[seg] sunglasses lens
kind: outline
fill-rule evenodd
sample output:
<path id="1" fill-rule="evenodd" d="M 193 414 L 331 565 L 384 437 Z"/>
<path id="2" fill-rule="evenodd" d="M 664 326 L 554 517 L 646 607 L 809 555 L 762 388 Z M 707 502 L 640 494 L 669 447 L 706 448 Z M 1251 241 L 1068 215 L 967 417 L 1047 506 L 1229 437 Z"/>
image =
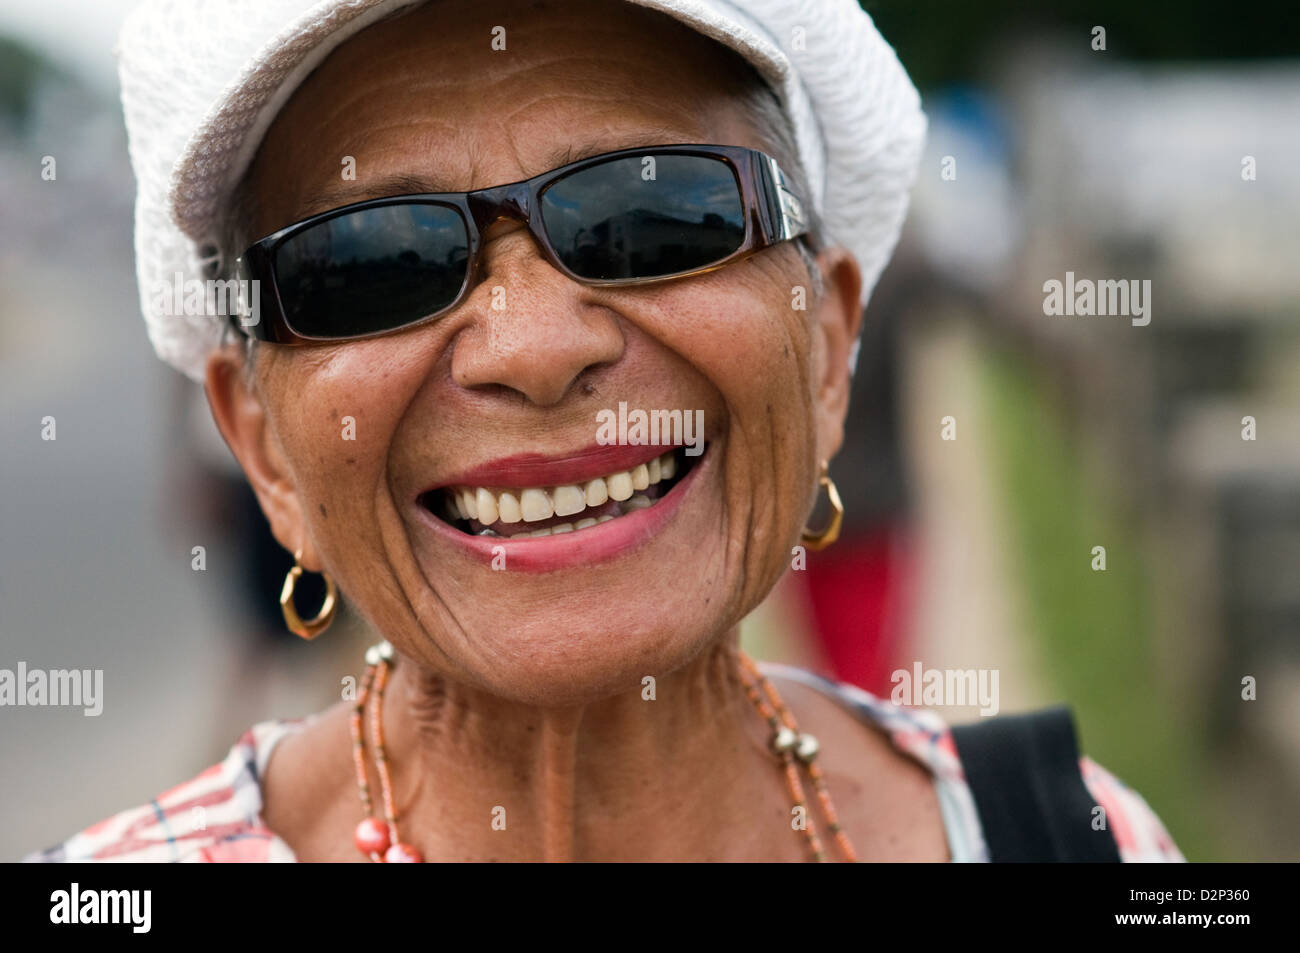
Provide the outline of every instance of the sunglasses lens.
<path id="1" fill-rule="evenodd" d="M 727 258 L 742 246 L 745 236 L 744 210 L 738 180 L 730 165 L 717 158 L 688 155 L 652 154 L 614 159 L 577 171 L 550 185 L 541 196 L 541 211 L 546 232 L 559 258 L 571 272 L 587 280 L 611 280 L 661 277 L 703 268 Z"/>
<path id="2" fill-rule="evenodd" d="M 359 210 L 327 219 L 289 238 L 277 249 L 274 264 L 279 291 L 289 325 L 299 334 L 311 338 L 328 339 L 371 334 L 391 330 L 419 321 L 447 307 L 457 298 L 467 274 L 468 236 L 465 222 L 456 208 L 437 205 L 404 203 Z"/>

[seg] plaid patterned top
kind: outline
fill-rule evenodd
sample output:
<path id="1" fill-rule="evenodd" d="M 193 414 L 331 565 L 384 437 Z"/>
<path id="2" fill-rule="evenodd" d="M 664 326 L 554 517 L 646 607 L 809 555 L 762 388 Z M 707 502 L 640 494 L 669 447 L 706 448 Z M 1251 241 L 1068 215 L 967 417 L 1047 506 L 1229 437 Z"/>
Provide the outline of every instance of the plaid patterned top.
<path id="1" fill-rule="evenodd" d="M 275 744 L 286 735 L 312 722 L 314 715 L 304 719 L 262 722 L 245 731 L 223 761 L 141 806 L 117 813 L 51 848 L 31 854 L 24 860 L 39 862 L 294 862 L 293 850 L 262 823 L 260 780 Z M 932 711 L 899 707 L 851 685 L 830 683 L 796 669 L 768 664 L 764 669 L 833 692 L 849 708 L 885 732 L 897 748 L 926 766 L 932 773 L 953 862 L 987 862 L 989 857 L 971 790 L 967 784 L 948 726 Z M 1182 862 L 1184 858 L 1142 796 L 1087 757 L 1080 758 L 1083 781 L 1098 805 L 1102 806 L 1123 862 Z"/>

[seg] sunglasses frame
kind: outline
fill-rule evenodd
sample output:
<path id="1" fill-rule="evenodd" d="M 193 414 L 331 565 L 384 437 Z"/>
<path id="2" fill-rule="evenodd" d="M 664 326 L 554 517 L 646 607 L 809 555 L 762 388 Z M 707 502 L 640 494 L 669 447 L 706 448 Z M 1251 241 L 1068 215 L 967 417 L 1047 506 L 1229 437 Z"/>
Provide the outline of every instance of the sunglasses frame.
<path id="1" fill-rule="evenodd" d="M 374 198 L 322 212 L 281 229 L 251 245 L 236 262 L 240 279 L 258 280 L 259 321 L 247 326 L 242 319 L 249 315 L 231 315 L 231 325 L 241 334 L 279 345 L 302 346 L 364 339 L 401 332 L 437 319 L 461 305 L 481 281 L 483 233 L 499 219 L 512 219 L 525 224 L 545 259 L 562 274 L 585 286 L 625 286 L 649 284 L 707 273 L 743 259 L 763 249 L 809 233 L 804 208 L 775 159 L 761 151 L 740 146 L 707 144 L 668 144 L 623 149 L 588 157 L 519 181 L 466 192 L 407 194 Z M 738 184 L 746 228 L 744 240 L 735 252 L 705 267 L 648 278 L 590 279 L 574 274 L 563 264 L 546 234 L 540 211 L 541 197 L 550 185 L 590 167 L 626 157 L 693 155 L 720 160 L 729 166 Z M 351 213 L 397 204 L 428 204 L 456 209 L 466 227 L 468 254 L 465 277 L 455 299 L 446 306 L 419 319 L 379 331 L 353 335 L 318 337 L 303 334 L 293 328 L 282 306 L 274 264 L 277 251 L 289 239 L 322 222 Z"/>

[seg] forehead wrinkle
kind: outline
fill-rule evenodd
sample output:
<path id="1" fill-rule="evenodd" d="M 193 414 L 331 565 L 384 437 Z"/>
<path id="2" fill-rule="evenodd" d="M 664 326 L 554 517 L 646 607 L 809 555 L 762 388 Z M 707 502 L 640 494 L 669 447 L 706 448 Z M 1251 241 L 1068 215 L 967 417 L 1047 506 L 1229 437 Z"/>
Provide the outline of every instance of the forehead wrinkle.
<path id="1" fill-rule="evenodd" d="M 394 144 L 372 141 L 396 130 L 408 138 L 412 136 L 411 122 L 395 122 L 361 130 L 357 141 L 345 141 L 337 150 L 310 148 L 310 154 L 321 158 L 319 174 L 309 173 L 297 178 L 299 186 L 291 206 L 290 221 L 297 221 L 354 201 L 416 191 L 454 191 L 454 179 L 442 173 L 423 169 L 409 159 L 412 154 L 419 154 L 420 144 L 400 148 Z M 331 164 L 345 155 L 352 155 L 357 161 L 358 177 L 354 182 L 339 179 L 339 168 Z M 436 130 L 428 129 L 418 134 L 419 140 L 432 144 L 440 138 Z M 404 176 L 409 182 L 398 192 L 392 192 L 394 178 Z M 454 127 L 447 126 L 452 136 L 456 134 Z"/>
<path id="2" fill-rule="evenodd" d="M 419 46 L 420 37 L 411 42 L 378 44 L 375 37 L 362 36 L 336 49 L 305 83 L 300 91 L 329 81 L 331 74 L 353 72 L 356 59 L 364 64 L 367 82 L 348 81 L 344 97 L 334 97 L 335 113 L 356 109 L 359 100 L 394 86 L 406 94 L 421 86 L 436 92 L 446 88 L 467 85 L 479 92 L 543 71 L 550 78 L 584 64 L 607 67 L 601 72 L 627 73 L 629 57 L 589 49 L 592 43 L 577 44 L 566 26 L 540 27 L 540 34 L 559 34 L 562 43 L 545 42 L 544 35 L 526 48 L 526 53 L 503 59 L 496 53 L 484 53 L 475 58 L 492 65 L 471 69 L 429 68 L 429 61 L 450 48 L 456 53 L 479 50 L 477 46 L 458 41 Z M 646 71 L 665 74 L 671 84 L 681 87 L 681 70 L 673 67 L 682 57 L 664 57 L 657 47 L 642 44 L 640 49 L 651 54 L 641 66 L 638 78 L 643 84 Z M 608 34 L 621 40 L 627 37 L 627 29 L 590 22 L 583 25 L 594 35 Z M 404 70 L 408 60 L 415 62 L 418 70 Z M 581 84 L 590 78 L 578 75 L 572 78 Z M 699 37 L 692 31 L 686 31 L 691 38 Z M 687 57 L 698 64 L 698 57 Z"/>
<path id="3" fill-rule="evenodd" d="M 317 97 L 318 101 L 310 104 L 325 116 L 325 123 L 342 119 L 348 126 L 356 124 L 358 116 L 366 116 L 375 112 L 371 99 L 381 95 L 387 102 L 389 91 L 396 90 L 393 101 L 406 101 L 412 94 L 427 95 L 436 102 L 438 97 L 445 96 L 448 87 L 454 86 L 454 81 L 436 74 L 427 74 L 420 76 L 384 76 L 372 82 L 349 83 L 343 95 L 332 95 L 327 98 Z M 420 113 L 420 117 L 441 121 L 435 110 Z"/>
<path id="4" fill-rule="evenodd" d="M 311 192 L 295 209 L 295 220 L 366 199 L 421 192 L 458 192 L 505 184 L 505 180 L 484 181 L 490 177 L 482 172 L 486 154 L 477 139 L 473 139 L 461 150 L 440 150 L 439 160 L 464 156 L 469 170 L 468 181 L 461 171 L 450 172 L 443 168 L 425 168 L 420 156 L 434 154 L 432 144 L 425 154 L 418 143 L 373 147 L 348 146 L 349 154 L 362 155 L 369 147 L 391 157 L 388 161 L 369 159 L 372 171 L 356 181 L 341 185 L 333 184 Z M 703 138 L 698 130 L 688 130 L 685 126 L 651 123 L 624 127 L 606 122 L 590 133 L 555 145 L 538 159 L 530 159 L 527 155 L 531 150 L 520 141 L 521 137 L 507 122 L 505 139 L 521 174 L 509 177 L 509 181 L 528 178 L 567 163 L 598 154 L 627 148 L 699 141 Z M 410 123 L 396 122 L 367 130 L 367 136 L 380 136 L 395 131 L 409 137 L 412 131 Z M 436 132 L 429 129 L 417 137 L 426 142 L 436 137 Z M 332 167 L 326 175 L 333 177 Z"/>
<path id="5" fill-rule="evenodd" d="M 712 116 L 732 104 L 739 105 L 740 100 L 733 90 L 709 81 L 685 83 L 677 75 L 662 83 L 638 74 L 634 83 L 627 87 L 608 82 L 598 91 L 590 91 L 590 83 L 582 81 L 603 59 L 593 56 L 584 66 L 577 57 L 568 59 L 565 65 L 575 67 L 572 78 L 556 79 L 555 70 L 537 68 L 545 76 L 533 85 L 526 99 L 521 101 L 517 95 L 507 95 L 496 109 L 502 116 L 502 124 L 510 128 L 554 105 L 575 107 L 584 120 L 606 116 L 623 117 L 634 110 L 638 118 L 658 115 L 659 128 L 690 128 L 692 135 L 697 135 L 706 123 L 696 117 Z M 613 60 L 614 68 L 627 67 L 626 61 Z"/>
<path id="6" fill-rule="evenodd" d="M 582 64 L 606 65 L 614 75 L 628 75 L 632 56 L 644 55 L 637 74 L 638 87 L 645 88 L 645 73 L 663 74 L 669 86 L 679 91 L 699 89 L 681 81 L 685 75 L 710 76 L 728 85 L 729 75 L 718 72 L 718 44 L 668 17 L 630 4 L 618 4 L 615 17 L 585 17 L 576 36 L 570 23 L 545 17 L 514 27 L 530 39 L 513 47 L 509 58 L 487 49 L 485 44 L 470 42 L 466 24 L 454 23 L 441 35 L 422 34 L 411 29 L 422 17 L 433 16 L 431 5 L 370 28 L 333 51 L 299 91 L 329 83 L 336 74 L 347 77 L 344 97 L 333 97 L 336 105 L 332 112 L 353 112 L 359 101 L 379 90 L 397 86 L 408 96 L 413 88 L 427 87 L 434 92 L 460 84 L 483 90 L 545 69 L 548 76 L 562 75 Z M 655 34 L 670 31 L 678 42 L 668 47 L 674 55 L 664 56 L 662 43 L 653 43 Z M 492 65 L 473 69 L 457 68 L 456 58 Z M 648 35 L 643 37 L 628 29 L 630 22 L 643 21 Z M 604 35 L 616 39 L 607 48 L 623 53 L 605 52 L 598 39 Z M 440 68 L 430 68 L 429 61 L 441 58 L 449 61 Z M 359 62 L 365 82 L 358 83 L 353 75 Z M 579 85 L 587 86 L 590 76 L 574 76 Z M 628 46 L 629 34 L 640 42 Z"/>
<path id="7" fill-rule="evenodd" d="M 574 160 L 591 155 L 627 148 L 665 144 L 700 142 L 708 139 L 704 126 L 682 122 L 679 114 L 666 113 L 662 118 L 648 112 L 629 116 L 627 108 L 612 112 L 607 101 L 600 101 L 601 109 L 587 109 L 581 127 L 562 137 L 544 137 L 532 134 L 526 115 L 505 123 L 506 133 L 525 176 L 531 176 L 565 163 L 566 156 Z M 528 107 L 519 107 L 525 113 Z"/>
<path id="8" fill-rule="evenodd" d="M 359 136 L 360 141 L 355 145 L 346 142 L 337 148 L 340 155 L 359 153 L 374 146 L 363 146 L 367 138 L 382 138 L 386 133 L 397 132 L 405 135 L 413 129 L 432 126 L 444 130 L 443 142 L 461 139 L 465 125 L 463 115 L 459 122 L 422 112 L 412 118 L 397 118 L 379 125 L 357 125 L 353 118 L 368 93 L 357 93 L 347 99 L 331 104 L 320 126 L 325 127 L 342 119 L 347 134 Z M 607 95 L 564 90 L 533 95 L 526 101 L 501 106 L 499 122 L 508 137 L 517 138 L 515 127 L 526 125 L 530 119 L 547 120 L 553 105 L 580 107 L 586 116 L 596 117 L 606 131 L 616 128 L 608 120 L 608 116 L 626 117 L 629 107 L 626 103 L 612 104 Z M 701 134 L 702 126 L 689 127 L 681 122 L 682 116 L 695 114 L 699 111 L 663 108 L 663 119 L 652 118 L 650 109 L 645 110 L 645 123 L 649 133 L 696 138 Z M 322 156 L 332 151 L 302 143 L 313 155 Z M 530 164 L 520 155 L 516 154 L 521 169 L 527 171 Z M 622 123 L 631 131 L 636 123 Z M 431 134 L 424 132 L 422 138 L 428 140 Z M 585 137 L 592 140 L 600 134 Z M 545 165 L 535 171 L 544 171 Z"/>
<path id="9" fill-rule="evenodd" d="M 547 99 L 569 96 L 579 102 L 592 101 L 608 105 L 610 94 L 582 94 L 580 90 L 588 87 L 590 76 L 583 70 L 594 68 L 606 75 L 628 75 L 628 58 L 594 52 L 555 53 L 549 49 L 539 62 L 520 62 L 521 57 L 506 62 L 504 68 L 495 60 L 491 69 L 480 72 L 430 71 L 426 68 L 413 72 L 397 69 L 371 73 L 366 82 L 348 82 L 342 94 L 320 105 L 325 115 L 323 125 L 342 117 L 349 124 L 358 113 L 365 113 L 366 101 L 391 89 L 399 89 L 403 100 L 426 90 L 435 103 L 450 90 L 468 86 L 474 93 L 473 97 L 463 97 L 463 102 L 479 109 L 489 93 L 497 93 L 505 102 L 500 107 L 511 111 L 527 110 L 538 98 L 521 105 L 511 89 L 498 93 L 499 87 L 540 74 L 533 88 L 543 88 L 567 81 L 572 88 L 555 90 Z M 663 56 L 651 58 L 636 75 L 635 89 L 657 87 L 653 100 L 678 99 L 676 114 L 696 112 L 723 91 L 717 82 L 683 83 L 681 71 Z M 413 55 L 425 52 L 408 47 L 390 52 L 385 59 L 392 61 L 408 53 Z M 664 75 L 664 82 L 647 81 L 647 73 Z M 676 95 L 664 96 L 669 90 Z"/>

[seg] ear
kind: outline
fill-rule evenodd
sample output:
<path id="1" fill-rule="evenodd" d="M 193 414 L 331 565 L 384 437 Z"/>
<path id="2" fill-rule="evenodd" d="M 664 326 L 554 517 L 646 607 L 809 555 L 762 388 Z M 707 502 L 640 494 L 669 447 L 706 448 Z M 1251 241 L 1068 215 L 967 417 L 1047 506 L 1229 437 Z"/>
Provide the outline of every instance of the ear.
<path id="1" fill-rule="evenodd" d="M 813 330 L 818 342 L 818 358 L 814 365 L 817 406 L 817 443 L 819 460 L 832 460 L 841 447 L 851 387 L 850 357 L 861 328 L 863 310 L 860 304 L 862 277 L 856 258 L 846 249 L 835 246 L 824 249 L 816 258 L 823 277 L 823 293 L 817 305 Z"/>
<path id="2" fill-rule="evenodd" d="M 312 571 L 318 571 L 318 560 L 307 531 L 295 482 L 256 385 L 248 379 L 244 364 L 245 358 L 242 346 L 232 345 L 215 351 L 208 359 L 205 377 L 205 391 L 216 425 L 237 460 L 256 495 L 276 540 L 290 553 L 303 549 L 302 565 Z"/>

